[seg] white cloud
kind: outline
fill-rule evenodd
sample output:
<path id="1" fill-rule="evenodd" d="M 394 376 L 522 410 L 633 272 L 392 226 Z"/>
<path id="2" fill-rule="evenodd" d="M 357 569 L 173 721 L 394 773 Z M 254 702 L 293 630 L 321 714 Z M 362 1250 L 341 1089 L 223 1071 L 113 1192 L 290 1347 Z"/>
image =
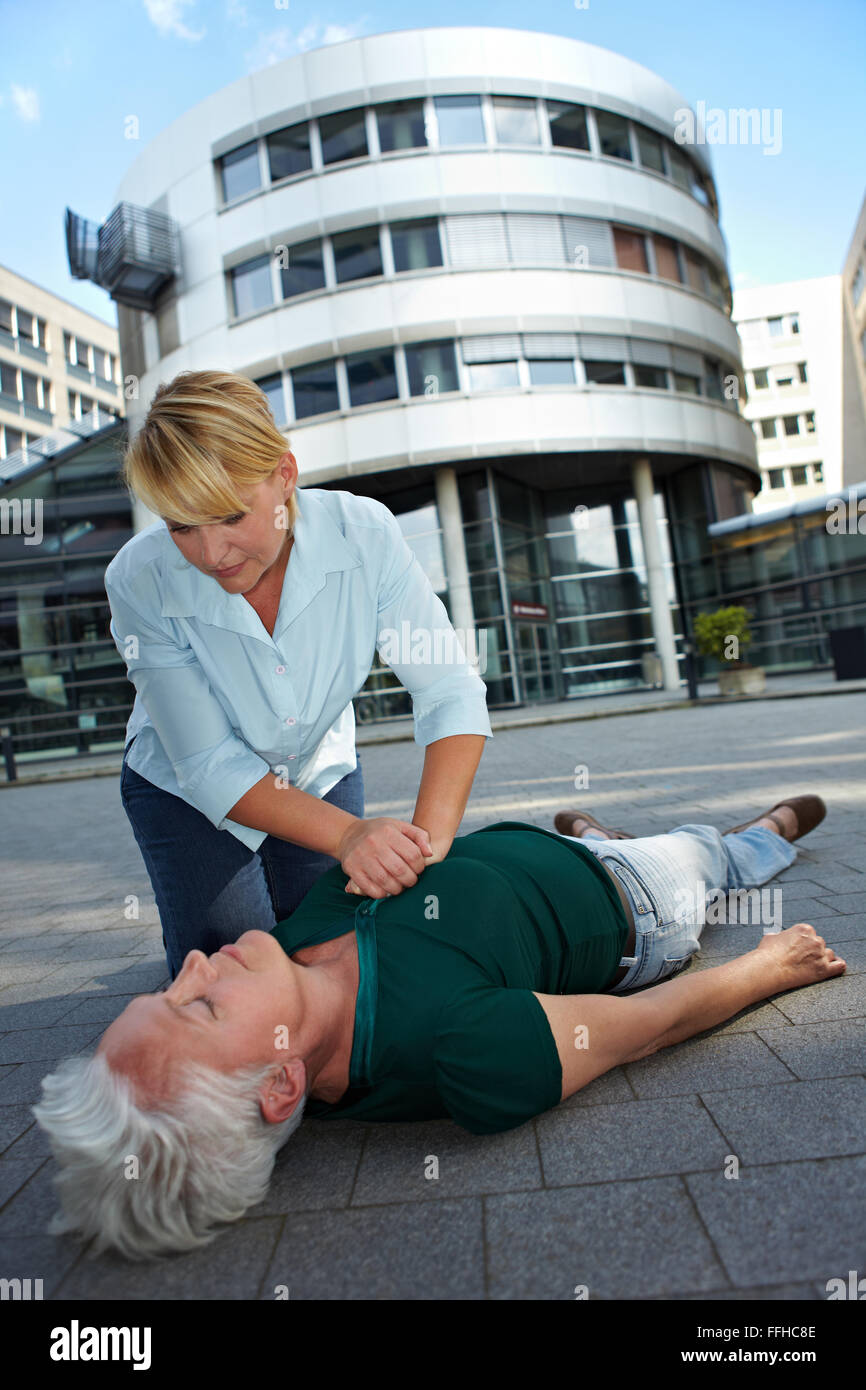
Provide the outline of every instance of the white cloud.
<path id="1" fill-rule="evenodd" d="M 744 271 L 734 273 L 734 283 L 737 288 L 746 288 L 755 285 L 759 283 L 751 273 Z"/>
<path id="2" fill-rule="evenodd" d="M 172 36 L 197 42 L 206 35 L 204 29 L 197 33 L 189 29 L 182 20 L 182 12 L 191 5 L 195 5 L 196 0 L 144 0 L 145 9 L 149 18 L 161 36 Z"/>
<path id="3" fill-rule="evenodd" d="M 247 27 L 250 22 L 249 12 L 245 0 L 226 0 L 226 17 L 229 22 L 235 23 L 241 27 Z"/>
<path id="4" fill-rule="evenodd" d="M 33 88 L 25 88 L 13 83 L 11 87 L 12 102 L 17 114 L 25 122 L 37 122 L 40 117 L 39 99 L 37 91 Z"/>
<path id="5" fill-rule="evenodd" d="M 363 29 L 367 19 L 366 14 L 350 25 L 327 23 L 315 17 L 299 30 L 276 29 L 262 35 L 258 41 L 245 55 L 247 71 L 252 72 L 266 66 L 273 65 L 292 55 L 319 47 L 358 37 Z"/>

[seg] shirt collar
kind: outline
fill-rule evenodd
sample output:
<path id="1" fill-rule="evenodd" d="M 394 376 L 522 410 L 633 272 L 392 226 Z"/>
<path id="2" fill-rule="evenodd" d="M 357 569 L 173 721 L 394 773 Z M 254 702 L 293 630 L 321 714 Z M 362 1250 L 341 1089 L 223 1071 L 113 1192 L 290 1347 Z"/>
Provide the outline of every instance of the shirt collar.
<path id="1" fill-rule="evenodd" d="M 300 614 L 324 586 L 328 572 L 357 568 L 362 562 L 348 542 L 323 501 L 311 491 L 298 489 L 298 514 L 294 527 L 294 542 L 287 567 L 274 638 Z M 164 617 L 194 617 L 203 622 L 258 637 L 262 635 L 262 623 L 252 606 L 241 594 L 225 592 L 216 579 L 203 573 L 187 561 L 169 538 L 169 553 L 165 573 L 165 587 L 161 611 Z"/>

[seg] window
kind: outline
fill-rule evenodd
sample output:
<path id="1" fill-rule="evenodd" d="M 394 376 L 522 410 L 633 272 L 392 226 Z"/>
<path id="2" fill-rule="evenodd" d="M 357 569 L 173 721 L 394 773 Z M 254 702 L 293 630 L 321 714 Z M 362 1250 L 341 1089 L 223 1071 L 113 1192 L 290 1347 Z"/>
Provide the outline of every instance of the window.
<path id="1" fill-rule="evenodd" d="M 657 272 L 660 277 L 676 282 L 681 284 L 677 246 L 673 240 L 656 234 L 654 238 Z"/>
<path id="2" fill-rule="evenodd" d="M 775 418 L 764 418 L 759 421 L 762 439 L 772 439 L 776 438 L 776 425 Z"/>
<path id="3" fill-rule="evenodd" d="M 495 137 L 498 143 L 505 144 L 538 145 L 540 140 L 536 103 L 532 98 L 515 98 L 493 97 L 493 106 Z"/>
<path id="4" fill-rule="evenodd" d="M 633 368 L 636 386 L 641 388 L 667 390 L 667 374 L 664 368 L 641 364 L 635 364 Z"/>
<path id="5" fill-rule="evenodd" d="M 806 485 L 808 481 L 808 474 L 806 466 L 800 465 L 791 467 L 791 478 L 792 486 L 796 487 Z"/>
<path id="6" fill-rule="evenodd" d="M 601 155 L 630 161 L 632 160 L 627 121 L 624 117 L 606 112 L 596 111 L 596 119 Z"/>
<path id="7" fill-rule="evenodd" d="M 775 337 L 782 336 L 783 330 L 783 322 L 781 317 L 768 318 L 768 328 L 770 336 Z"/>
<path id="8" fill-rule="evenodd" d="M 423 99 L 397 101 L 385 104 L 376 108 L 376 115 L 380 148 L 384 154 L 397 150 L 424 147 L 428 142 L 424 113 Z"/>
<path id="9" fill-rule="evenodd" d="M 410 393 L 414 396 L 425 395 L 431 396 L 459 389 L 454 343 L 449 341 L 432 341 L 406 346 L 405 351 Z"/>
<path id="10" fill-rule="evenodd" d="M 797 364 L 799 379 L 800 383 L 806 383 L 808 379 L 807 376 L 807 370 L 806 363 L 802 362 Z"/>
<path id="11" fill-rule="evenodd" d="M 271 182 L 310 170 L 312 166 L 308 122 L 303 122 L 275 132 L 266 139 Z"/>
<path id="12" fill-rule="evenodd" d="M 221 161 L 221 169 L 224 201 L 229 201 L 244 196 L 261 188 L 261 177 L 258 152 L 258 143 L 253 141 L 224 156 Z"/>
<path id="13" fill-rule="evenodd" d="M 823 466 L 822 462 L 817 462 L 812 465 L 813 480 L 817 483 L 823 482 Z"/>
<path id="14" fill-rule="evenodd" d="M 814 411 L 809 411 L 804 415 L 805 431 L 807 433 L 815 433 L 815 416 Z"/>
<path id="15" fill-rule="evenodd" d="M 254 382 L 262 391 L 266 397 L 275 421 L 277 425 L 285 423 L 287 418 L 285 407 L 285 402 L 282 373 L 278 373 Z"/>
<path id="16" fill-rule="evenodd" d="M 585 107 L 557 101 L 548 101 L 547 106 L 549 117 L 551 138 L 553 146 L 588 151 L 590 147 Z"/>
<path id="17" fill-rule="evenodd" d="M 566 384 L 574 385 L 575 381 L 575 373 L 573 361 L 566 359 L 537 359 L 529 361 L 529 371 L 530 381 L 532 385 Z"/>
<path id="18" fill-rule="evenodd" d="M 393 351 L 378 351 L 371 353 L 360 353 L 347 356 L 346 364 L 351 405 L 355 407 L 398 397 Z"/>
<path id="19" fill-rule="evenodd" d="M 790 330 L 791 334 L 799 334 L 800 330 L 799 323 L 799 318 L 797 314 L 792 314 L 790 318 Z"/>
<path id="20" fill-rule="evenodd" d="M 17 320 L 18 336 L 32 343 L 33 341 L 33 316 L 29 313 L 19 308 L 17 312 Z"/>
<path id="21" fill-rule="evenodd" d="M 673 373 L 673 390 L 680 392 L 695 395 L 700 395 L 700 382 L 699 378 L 688 373 L 680 372 L 675 370 Z"/>
<path id="22" fill-rule="evenodd" d="M 866 286 L 866 264 L 862 260 L 858 265 L 856 270 L 851 289 L 852 298 L 855 308 L 859 305 L 860 299 Z"/>
<path id="23" fill-rule="evenodd" d="M 16 369 L 4 362 L 0 364 L 0 392 L 5 395 L 17 400 L 18 398 L 17 374 Z"/>
<path id="24" fill-rule="evenodd" d="M 468 365 L 466 369 L 469 381 L 469 390 L 474 391 L 483 391 L 515 387 L 520 385 L 517 361 L 502 361 L 504 362 L 476 363 Z"/>
<path id="25" fill-rule="evenodd" d="M 799 419 L 797 415 L 788 415 L 783 418 L 784 433 L 787 437 L 799 434 Z"/>
<path id="26" fill-rule="evenodd" d="M 764 390 L 769 388 L 769 379 L 767 369 L 754 369 L 752 375 L 753 389 L 760 390 Z"/>
<path id="27" fill-rule="evenodd" d="M 645 239 L 643 234 L 615 226 L 613 231 L 617 265 L 619 269 L 648 273 L 648 265 L 646 253 Z"/>
<path id="28" fill-rule="evenodd" d="M 7 425 L 5 427 L 5 451 L 7 457 L 22 446 L 24 438 L 23 434 L 19 431 Z"/>
<path id="29" fill-rule="evenodd" d="M 39 381 L 37 377 L 23 370 L 21 374 L 22 388 L 22 398 L 25 403 L 36 407 L 40 407 L 39 392 Z"/>
<path id="30" fill-rule="evenodd" d="M 434 98 L 434 107 L 436 112 L 440 146 L 444 147 L 468 144 L 485 144 L 485 137 L 480 96 L 443 96 Z"/>
<path id="31" fill-rule="evenodd" d="M 714 359 L 705 358 L 704 363 L 704 375 L 705 389 L 707 397 L 714 400 L 721 401 L 725 400 L 723 382 L 723 371 L 721 363 Z"/>
<path id="32" fill-rule="evenodd" d="M 779 388 L 788 388 L 794 386 L 794 368 L 787 369 L 781 368 L 777 370 L 776 385 Z"/>
<path id="33" fill-rule="evenodd" d="M 282 298 L 286 300 L 298 295 L 323 288 L 326 282 L 324 268 L 322 244 L 319 238 L 292 245 L 287 248 L 288 265 L 280 267 L 281 289 Z"/>
<path id="34" fill-rule="evenodd" d="M 240 317 L 271 306 L 273 302 L 273 287 L 271 277 L 270 256 L 265 255 L 236 268 L 231 273 L 235 311 L 236 316 Z"/>
<path id="35" fill-rule="evenodd" d="M 784 469 L 772 469 L 766 476 L 769 482 L 769 487 L 775 490 L 785 487 L 785 482 Z"/>
<path id="36" fill-rule="evenodd" d="M 78 365 L 88 370 L 90 369 L 89 364 L 89 344 L 80 339 L 76 338 L 75 342 L 76 360 Z"/>
<path id="37" fill-rule="evenodd" d="M 332 235 L 337 283 L 382 275 L 383 271 L 378 227 L 370 226 Z"/>
<path id="38" fill-rule="evenodd" d="M 339 404 L 335 363 L 331 360 L 323 360 L 294 369 L 290 372 L 294 399 L 294 412 L 297 419 L 338 410 Z"/>
<path id="39" fill-rule="evenodd" d="M 587 384 L 625 385 L 625 375 L 624 364 L 617 362 L 602 360 L 585 360 L 584 365 Z"/>
<path id="40" fill-rule="evenodd" d="M 322 148 L 323 164 L 329 164 L 349 159 L 366 157 L 368 153 L 364 108 L 357 108 L 350 110 L 319 118 L 319 126 Z"/>
<path id="41" fill-rule="evenodd" d="M 422 269 L 443 265 L 438 219 L 432 218 L 393 223 L 390 228 L 395 271 L 400 272 Z"/>
<path id="42" fill-rule="evenodd" d="M 12 331 L 12 305 L 8 302 L 4 300 L 0 300 L 0 329 L 11 335 Z M 68 337 L 68 335 L 63 336 Z"/>
<path id="43" fill-rule="evenodd" d="M 692 184 L 692 170 L 690 161 L 683 155 L 677 146 L 667 143 L 668 160 L 672 179 L 676 184 L 687 192 L 691 192 Z"/>
<path id="44" fill-rule="evenodd" d="M 635 123 L 635 130 L 637 139 L 640 162 L 643 167 L 651 169 L 659 173 L 664 173 L 663 141 L 661 137 L 642 125 Z"/>
<path id="45" fill-rule="evenodd" d="M 703 260 L 688 248 L 684 248 L 684 256 L 686 269 L 687 281 L 690 288 L 705 295 L 707 288 Z"/>

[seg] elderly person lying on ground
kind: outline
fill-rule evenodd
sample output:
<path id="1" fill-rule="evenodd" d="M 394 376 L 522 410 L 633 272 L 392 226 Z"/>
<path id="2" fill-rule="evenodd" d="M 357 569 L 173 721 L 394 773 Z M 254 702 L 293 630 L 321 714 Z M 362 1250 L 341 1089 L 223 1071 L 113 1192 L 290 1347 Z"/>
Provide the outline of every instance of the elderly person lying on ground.
<path id="1" fill-rule="evenodd" d="M 116 1248 L 133 1259 L 192 1248 L 214 1238 L 216 1223 L 234 1220 L 265 1196 L 277 1152 L 306 1114 L 384 1122 L 449 1116 L 475 1134 L 493 1133 L 521 1125 L 608 1071 L 702 1032 L 769 996 L 842 974 L 846 965 L 807 924 L 765 934 L 753 950 L 718 966 L 659 983 L 683 970 L 698 947 L 707 894 L 764 884 L 797 857 L 792 842 L 813 828 L 826 812 L 820 798 L 805 795 L 784 801 L 760 818 L 723 834 L 708 825 L 686 825 L 662 835 L 639 839 L 608 831 L 585 812 L 561 812 L 557 833 L 506 821 L 457 838 L 445 858 L 396 896 L 347 900 L 345 874 L 339 865 L 323 874 L 292 915 L 271 932 L 249 931 L 210 957 L 194 949 L 166 991 L 136 998 L 106 1031 L 94 1056 L 70 1058 L 45 1081 L 36 1117 L 48 1133 L 61 1168 L 57 1183 L 64 1211 L 51 1228 L 97 1238 L 93 1249 Z"/>

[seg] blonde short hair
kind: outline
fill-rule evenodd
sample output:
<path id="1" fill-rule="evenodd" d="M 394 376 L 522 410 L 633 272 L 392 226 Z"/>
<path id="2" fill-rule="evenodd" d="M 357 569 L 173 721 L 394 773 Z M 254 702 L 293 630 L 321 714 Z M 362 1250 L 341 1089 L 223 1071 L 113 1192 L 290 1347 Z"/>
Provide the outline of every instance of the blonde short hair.
<path id="1" fill-rule="evenodd" d="M 180 372 L 171 382 L 160 384 L 152 400 L 144 423 L 125 453 L 122 474 L 126 486 L 156 514 L 189 526 L 208 524 L 251 509 L 239 493 L 264 481 L 289 449 L 288 439 L 277 429 L 267 397 L 255 383 L 242 375 L 216 370 Z M 288 526 L 293 527 L 299 513 L 294 491 L 286 503 Z"/>

